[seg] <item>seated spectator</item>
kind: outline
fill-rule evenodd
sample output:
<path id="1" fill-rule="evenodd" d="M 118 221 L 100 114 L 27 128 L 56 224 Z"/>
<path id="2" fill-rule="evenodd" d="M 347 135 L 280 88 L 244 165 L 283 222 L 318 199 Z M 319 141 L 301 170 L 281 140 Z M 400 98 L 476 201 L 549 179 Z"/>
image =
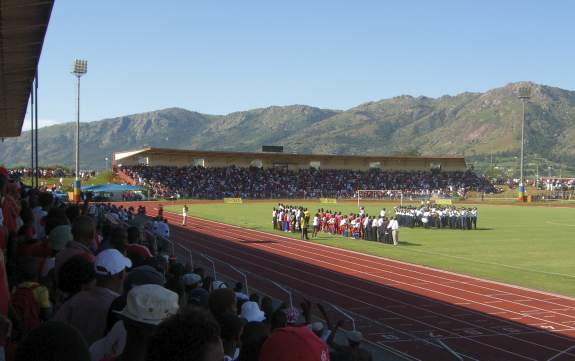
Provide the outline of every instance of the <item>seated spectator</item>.
<path id="1" fill-rule="evenodd" d="M 45 231 L 43 223 L 45 218 L 48 214 L 48 212 L 51 208 L 53 206 L 54 200 L 53 196 L 49 193 L 43 192 L 38 195 L 37 202 L 38 202 L 36 206 L 32 208 L 32 210 L 34 217 L 34 238 L 39 240 L 43 240 L 45 236 Z"/>
<path id="2" fill-rule="evenodd" d="M 159 324 L 157 331 L 150 339 L 148 344 L 147 361 L 223 361 L 224 355 L 222 344 L 220 337 L 220 329 L 218 324 L 213 317 L 208 312 L 198 309 L 188 309 L 167 319 Z"/>
<path id="3" fill-rule="evenodd" d="M 93 286 L 96 275 L 93 263 L 86 259 L 85 257 L 79 255 L 71 258 L 60 268 L 60 278 L 58 284 L 58 289 L 64 293 L 64 301 L 72 297 L 82 291 L 87 291 Z"/>
<path id="4" fill-rule="evenodd" d="M 48 289 L 44 286 L 38 283 L 38 271 L 39 273 L 38 260 L 35 258 L 25 258 L 19 260 L 17 270 L 19 282 L 13 293 L 11 302 L 20 322 L 18 322 L 20 335 L 25 335 L 34 329 L 40 326 L 41 322 L 48 320 L 51 310 L 50 298 Z"/>
<path id="5" fill-rule="evenodd" d="M 20 344 L 16 353 L 15 361 L 89 361 L 90 357 L 86 342 L 79 333 L 77 329 L 65 323 L 51 321 L 44 324 L 30 333 L 26 337 Z"/>
<path id="6" fill-rule="evenodd" d="M 346 360 L 369 361 L 373 360 L 370 352 L 360 347 L 363 337 L 362 333 L 354 330 L 346 332 L 347 345 L 338 345 L 334 340 L 338 329 L 343 322 L 339 321 L 332 330 L 326 342 L 331 348 L 335 350 L 335 358 L 338 360 Z"/>
<path id="7" fill-rule="evenodd" d="M 242 304 L 240 317 L 241 316 L 249 322 L 261 322 L 265 320 L 265 316 L 264 312 L 260 310 L 259 305 L 255 302 L 248 301 Z"/>
<path id="8" fill-rule="evenodd" d="M 244 327 L 241 337 L 241 347 L 238 361 L 259 361 L 259 357 L 261 348 L 269 336 L 269 327 L 265 324 L 261 322 L 248 322 Z"/>
<path id="9" fill-rule="evenodd" d="M 103 337 L 106 329 L 107 315 L 113 300 L 120 296 L 125 276 L 125 269 L 131 267 L 131 262 L 118 251 L 114 249 L 109 249 L 103 251 L 98 254 L 95 261 L 96 283 L 95 287 L 79 293 L 64 303 L 55 315 L 54 320 L 58 321 L 62 321 L 78 328 L 89 345 Z"/>
<path id="10" fill-rule="evenodd" d="M 50 250 L 50 255 L 43 260 L 41 276 L 45 281 L 48 277 L 50 285 L 55 281 L 55 277 L 54 273 L 56 256 L 59 252 L 65 248 L 67 244 L 73 240 L 71 232 L 71 227 L 68 225 L 60 225 L 55 227 L 49 232 L 48 237 L 48 247 Z"/>
<path id="11" fill-rule="evenodd" d="M 177 294 L 159 285 L 150 284 L 133 287 L 128 294 L 126 306 L 118 314 L 122 319 L 117 326 L 117 330 L 114 330 L 103 339 L 96 342 L 90 349 L 92 360 L 101 360 L 112 361 L 116 360 L 137 361 L 146 361 L 148 340 L 156 331 L 157 325 L 167 318 L 177 313 L 179 307 Z"/>
<path id="12" fill-rule="evenodd" d="M 112 302 L 108 313 L 107 330 L 110 330 L 119 319 L 117 312 L 121 310 L 126 306 L 127 296 L 131 289 L 137 286 L 154 284 L 153 285 L 165 286 L 165 276 L 152 267 L 144 265 L 144 266 L 135 267 L 128 273 L 124 281 L 123 288 L 123 294 Z"/>
<path id="13" fill-rule="evenodd" d="M 235 294 L 238 301 L 247 301 L 249 300 L 249 296 L 245 293 L 243 291 L 243 283 L 241 282 L 237 282 L 234 287 Z"/>
<path id="14" fill-rule="evenodd" d="M 231 313 L 236 314 L 237 311 L 236 306 L 236 300 L 234 291 L 231 289 L 225 288 L 221 288 L 215 290 L 210 293 L 209 298 L 209 308 L 212 314 L 216 319 L 221 316 L 227 313 Z"/>
<path id="15" fill-rule="evenodd" d="M 234 314 L 229 313 L 220 317 L 218 321 L 221 331 L 221 337 L 225 356 L 224 357 L 224 361 L 233 361 L 238 358 L 240 351 L 240 341 L 244 326 L 246 321 Z"/>
<path id="16" fill-rule="evenodd" d="M 277 329 L 273 332 L 263 345 L 261 351 L 259 360 L 262 361 L 327 361 L 330 359 L 327 345 L 320 339 L 306 326 L 299 326 L 297 327 L 285 327 Z"/>
<path id="17" fill-rule="evenodd" d="M 140 265 L 141 265 L 148 259 L 152 257 L 150 250 L 145 246 L 141 244 L 140 233 L 140 228 L 133 226 L 127 228 L 127 243 L 125 247 L 127 257 L 130 258 L 135 268 Z"/>
<path id="18" fill-rule="evenodd" d="M 81 255 L 90 261 L 94 261 L 94 258 L 92 250 L 96 236 L 96 226 L 92 218 L 85 216 L 80 216 L 75 221 L 72 226 L 73 241 L 69 242 L 63 250 L 58 253 L 55 260 L 55 265 L 56 279 L 58 279 L 59 269 L 67 260 L 77 255 Z"/>
<path id="19" fill-rule="evenodd" d="M 117 249 L 120 253 L 124 254 L 125 252 L 128 239 L 128 234 L 126 228 L 119 226 L 114 227 L 110 233 L 109 246 L 111 248 Z"/>

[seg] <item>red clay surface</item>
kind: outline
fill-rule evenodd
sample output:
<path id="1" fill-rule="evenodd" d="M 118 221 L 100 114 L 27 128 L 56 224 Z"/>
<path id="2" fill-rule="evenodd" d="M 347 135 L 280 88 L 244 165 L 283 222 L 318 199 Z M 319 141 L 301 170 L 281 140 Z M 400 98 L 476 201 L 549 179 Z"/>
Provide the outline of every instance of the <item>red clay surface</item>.
<path id="1" fill-rule="evenodd" d="M 181 215 L 165 213 L 171 224 L 171 237 L 173 241 L 189 248 L 196 254 L 203 253 L 241 269 L 287 286 L 292 289 L 351 311 L 360 317 L 356 322 L 358 328 L 371 343 L 393 349 L 418 360 L 452 360 L 457 359 L 439 346 L 439 340 L 458 353 L 464 360 L 575 360 L 575 349 L 562 353 L 575 345 L 575 299 L 512 286 L 321 245 L 263 232 L 196 218 L 188 218 L 187 226 L 181 226 Z M 267 290 L 273 289 L 272 284 L 264 285 L 260 278 L 254 279 L 248 276 L 249 282 Z M 218 272 L 224 272 L 220 264 Z M 147 203 L 149 214 L 152 207 Z"/>

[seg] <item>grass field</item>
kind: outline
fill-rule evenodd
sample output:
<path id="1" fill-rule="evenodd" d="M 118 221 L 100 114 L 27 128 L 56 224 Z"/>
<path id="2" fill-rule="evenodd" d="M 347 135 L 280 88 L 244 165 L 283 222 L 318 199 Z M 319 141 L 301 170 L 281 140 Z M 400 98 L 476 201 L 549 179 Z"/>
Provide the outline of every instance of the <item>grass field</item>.
<path id="1" fill-rule="evenodd" d="M 400 246 L 396 247 L 378 243 L 351 239 L 322 233 L 314 242 L 404 261 L 508 283 L 557 293 L 575 297 L 575 208 L 522 207 L 495 205 L 479 205 L 478 230 L 467 231 L 443 229 L 411 229 L 403 228 L 400 232 Z M 275 231 L 271 227 L 271 217 L 273 202 L 251 202 L 242 204 L 194 204 L 189 206 L 190 215 L 294 237 L 299 235 Z M 321 206 L 344 212 L 357 212 L 357 205 L 353 203 L 344 203 L 333 205 L 321 205 L 317 202 L 304 202 L 300 204 L 314 211 Z M 383 204 L 369 203 L 365 207 L 368 213 L 377 214 Z M 172 206 L 165 209 L 179 213 L 182 206 Z M 393 204 L 384 204 L 388 210 L 393 208 Z"/>
<path id="2" fill-rule="evenodd" d="M 102 184 L 115 183 L 116 181 L 112 172 L 110 171 L 101 171 L 103 172 L 98 172 L 95 176 L 88 179 L 82 181 L 82 186 Z M 40 186 L 49 186 L 59 183 L 59 177 L 49 177 L 47 178 L 39 178 Z M 73 191 L 73 183 L 75 179 L 74 177 L 63 177 L 63 191 Z M 26 184 L 31 184 L 33 180 L 29 177 L 23 177 L 22 182 Z"/>

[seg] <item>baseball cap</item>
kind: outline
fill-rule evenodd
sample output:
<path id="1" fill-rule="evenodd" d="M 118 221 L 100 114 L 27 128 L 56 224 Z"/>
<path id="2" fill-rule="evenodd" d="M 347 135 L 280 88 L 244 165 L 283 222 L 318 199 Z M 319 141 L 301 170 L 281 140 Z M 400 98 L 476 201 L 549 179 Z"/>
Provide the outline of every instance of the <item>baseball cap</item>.
<path id="1" fill-rule="evenodd" d="M 106 249 L 101 252 L 96 256 L 95 265 L 95 271 L 97 275 L 104 275 L 108 276 L 115 275 L 119 273 L 132 266 L 131 260 L 115 249 Z"/>
<path id="2" fill-rule="evenodd" d="M 126 305 L 123 310 L 117 313 L 123 316 L 134 321 L 154 325 L 160 324 L 163 320 L 177 313 L 179 307 L 178 298 L 178 294 L 159 285 L 151 284 L 136 286 L 128 292 Z"/>
<path id="3" fill-rule="evenodd" d="M 298 327 L 286 327 L 275 330 L 263 345 L 260 354 L 260 361 L 291 361 L 295 360 L 302 361 L 330 361 L 329 352 L 326 344 L 319 338 L 306 326 Z"/>

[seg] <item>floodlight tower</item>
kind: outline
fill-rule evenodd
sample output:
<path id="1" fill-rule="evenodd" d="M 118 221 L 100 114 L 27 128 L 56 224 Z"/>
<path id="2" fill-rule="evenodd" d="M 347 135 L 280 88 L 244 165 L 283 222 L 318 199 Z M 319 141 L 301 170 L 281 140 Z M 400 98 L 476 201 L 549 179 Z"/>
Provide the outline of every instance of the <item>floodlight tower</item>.
<path id="1" fill-rule="evenodd" d="M 525 122 L 525 114 L 526 102 L 530 99 L 531 95 L 531 91 L 529 87 L 526 86 L 519 88 L 518 97 L 522 102 L 522 116 L 521 139 L 521 145 L 520 168 L 520 176 L 519 193 L 519 197 L 521 201 L 525 201 L 525 196 L 524 173 L 524 144 Z"/>
<path id="2" fill-rule="evenodd" d="M 76 110 L 76 132 L 75 155 L 75 171 L 74 194 L 74 202 L 81 202 L 81 188 L 80 175 L 79 173 L 80 169 L 79 165 L 80 159 L 79 149 L 80 135 L 80 77 L 87 73 L 87 60 L 76 59 L 73 64 L 73 68 L 71 73 L 77 78 L 77 87 Z"/>

